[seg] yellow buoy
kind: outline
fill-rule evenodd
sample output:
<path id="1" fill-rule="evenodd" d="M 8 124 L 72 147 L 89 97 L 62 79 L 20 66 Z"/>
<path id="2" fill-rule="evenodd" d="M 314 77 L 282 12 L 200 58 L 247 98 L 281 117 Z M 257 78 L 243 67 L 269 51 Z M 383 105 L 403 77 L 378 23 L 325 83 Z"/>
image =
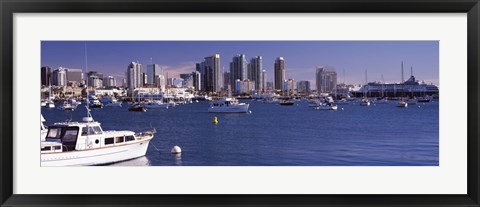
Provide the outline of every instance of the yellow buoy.
<path id="1" fill-rule="evenodd" d="M 218 120 L 216 116 L 215 116 L 213 120 L 213 123 L 216 124 L 218 123 Z"/>

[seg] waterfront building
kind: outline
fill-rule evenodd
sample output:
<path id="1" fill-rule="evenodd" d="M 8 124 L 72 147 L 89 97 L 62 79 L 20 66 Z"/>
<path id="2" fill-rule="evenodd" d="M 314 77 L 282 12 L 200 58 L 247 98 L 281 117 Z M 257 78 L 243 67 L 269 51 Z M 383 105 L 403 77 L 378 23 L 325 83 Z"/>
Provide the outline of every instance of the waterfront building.
<path id="1" fill-rule="evenodd" d="M 164 75 L 157 75 L 156 77 L 155 84 L 156 82 L 156 87 L 160 88 L 163 91 L 165 88 L 165 79 Z"/>
<path id="2" fill-rule="evenodd" d="M 194 89 L 195 87 L 195 91 L 201 91 L 201 75 L 199 71 L 195 71 L 193 73 L 192 71 L 193 84 Z"/>
<path id="3" fill-rule="evenodd" d="M 104 78 L 104 86 L 108 88 L 111 88 L 116 87 L 116 80 L 114 76 L 106 76 L 108 77 Z"/>
<path id="4" fill-rule="evenodd" d="M 232 62 L 230 64 L 230 76 L 231 82 L 236 82 L 237 79 L 241 81 L 246 80 L 247 78 L 248 72 L 247 74 L 248 63 L 244 54 L 238 54 L 232 58 Z M 237 83 L 232 85 L 232 90 L 234 91 L 238 91 L 236 87 Z"/>
<path id="5" fill-rule="evenodd" d="M 249 65 L 248 70 L 249 68 L 247 78 L 255 82 L 255 89 L 260 92 L 261 91 L 263 90 L 262 80 L 263 68 L 262 56 L 255 56 L 255 57 L 251 59 Z"/>
<path id="6" fill-rule="evenodd" d="M 177 88 L 182 88 L 183 86 L 184 79 L 178 78 L 179 79 L 175 78 L 174 78 L 172 82 L 172 86 L 176 87 Z"/>
<path id="7" fill-rule="evenodd" d="M 335 93 L 336 88 L 337 84 L 337 74 L 334 68 L 328 68 L 321 66 L 317 66 L 316 71 L 316 82 L 317 92 L 320 93 Z"/>
<path id="8" fill-rule="evenodd" d="M 84 79 L 83 74 L 83 73 L 82 69 L 79 69 L 65 68 L 66 72 L 67 80 L 67 82 L 74 82 L 79 84 L 82 83 L 83 79 Z"/>
<path id="9" fill-rule="evenodd" d="M 235 90 L 236 88 L 235 94 L 240 95 L 250 95 L 255 89 L 255 83 L 254 81 L 246 80 L 242 80 L 239 79 L 235 80 Z"/>
<path id="10" fill-rule="evenodd" d="M 100 73 L 96 71 L 88 71 L 87 76 L 87 77 L 94 76 L 95 76 L 103 80 L 103 73 Z"/>
<path id="11" fill-rule="evenodd" d="M 295 80 L 293 79 L 289 79 L 284 81 L 283 90 L 285 92 L 284 96 L 285 95 L 289 96 L 296 95 L 297 88 L 297 84 Z"/>
<path id="12" fill-rule="evenodd" d="M 193 87 L 193 73 L 189 73 L 185 74 L 180 74 L 180 78 L 183 79 L 182 87 L 189 88 Z"/>
<path id="13" fill-rule="evenodd" d="M 403 83 L 393 83 L 371 82 L 362 86 L 358 90 L 350 91 L 353 96 L 360 97 L 365 93 L 370 97 L 400 97 L 404 96 L 409 97 L 439 96 L 439 88 L 435 85 L 417 81 L 413 74 L 408 80 Z"/>
<path id="14" fill-rule="evenodd" d="M 92 75 L 88 77 L 88 85 L 89 87 L 98 88 L 102 88 L 103 86 L 103 80 L 98 77 L 94 75 Z"/>
<path id="15" fill-rule="evenodd" d="M 148 65 L 147 66 L 147 74 L 146 72 L 147 77 L 146 84 L 152 85 L 156 85 L 156 77 L 159 75 L 163 75 L 163 71 L 159 64 L 150 64 Z"/>
<path id="16" fill-rule="evenodd" d="M 47 86 L 51 84 L 51 68 L 48 66 L 45 66 L 41 67 L 41 85 L 43 86 Z"/>
<path id="17" fill-rule="evenodd" d="M 204 58 L 203 66 L 204 66 L 204 74 L 205 86 L 204 91 L 207 92 L 220 92 L 222 87 L 220 65 L 220 54 L 215 54 L 211 56 L 209 56 Z"/>
<path id="18" fill-rule="evenodd" d="M 297 83 L 297 90 L 299 95 L 306 96 L 310 95 L 311 91 L 310 85 L 310 81 L 302 80 Z"/>
<path id="19" fill-rule="evenodd" d="M 273 91 L 274 89 L 274 82 L 268 82 L 266 83 L 267 89 L 267 91 Z"/>
<path id="20" fill-rule="evenodd" d="M 65 68 L 61 67 L 60 67 L 56 69 L 52 72 L 52 85 L 59 86 L 66 86 L 67 84 L 67 79 L 66 72 Z"/>
<path id="21" fill-rule="evenodd" d="M 128 65 L 127 70 L 127 85 L 129 90 L 132 91 L 134 90 L 132 89 L 143 87 L 143 75 L 141 65 L 138 61 L 136 62 L 132 62 Z"/>
<path id="22" fill-rule="evenodd" d="M 283 57 L 279 57 L 275 60 L 274 69 L 274 84 L 275 90 L 283 91 L 283 85 L 285 78 L 285 61 Z"/>

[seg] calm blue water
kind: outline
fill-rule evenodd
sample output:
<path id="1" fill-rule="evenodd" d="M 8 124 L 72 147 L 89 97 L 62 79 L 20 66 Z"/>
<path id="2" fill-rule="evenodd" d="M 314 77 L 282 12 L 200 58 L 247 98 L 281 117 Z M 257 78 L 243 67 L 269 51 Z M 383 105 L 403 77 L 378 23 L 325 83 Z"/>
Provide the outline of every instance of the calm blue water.
<path id="1" fill-rule="evenodd" d="M 240 102 L 250 102 L 251 114 L 217 114 L 207 113 L 209 102 L 201 102 L 164 109 L 153 109 L 143 113 L 127 111 L 127 107 L 115 108 L 92 109 L 92 114 L 97 121 L 101 122 L 103 130 L 130 130 L 138 132 L 149 130 L 153 127 L 157 128 L 157 133 L 151 143 L 145 157 L 120 163 L 114 165 L 144 165 L 163 166 L 167 165 L 200 166 L 437 166 L 439 162 L 439 111 L 438 102 L 422 103 L 404 108 L 396 108 L 394 102 L 367 107 L 356 104 L 339 105 L 339 111 L 328 111 L 314 110 L 308 107 L 306 102 L 299 102 L 294 106 L 284 106 L 245 100 Z M 75 112 L 69 112 L 53 109 L 41 108 L 48 125 L 71 118 L 78 122 L 86 113 L 83 104 Z M 171 155 L 170 150 L 175 144 L 182 148 L 181 156 Z M 212 121 L 214 116 L 218 117 L 219 123 L 215 125 Z"/>

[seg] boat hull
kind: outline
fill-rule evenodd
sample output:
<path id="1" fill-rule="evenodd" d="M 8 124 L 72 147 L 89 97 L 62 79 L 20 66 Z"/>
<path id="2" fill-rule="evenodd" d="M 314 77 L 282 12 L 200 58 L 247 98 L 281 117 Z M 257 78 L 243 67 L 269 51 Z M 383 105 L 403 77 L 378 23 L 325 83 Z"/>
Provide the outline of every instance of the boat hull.
<path id="1" fill-rule="evenodd" d="M 210 107 L 208 110 L 208 112 L 213 113 L 246 113 L 248 112 L 249 104 L 241 104 L 243 105 L 239 105 L 224 107 Z"/>
<path id="2" fill-rule="evenodd" d="M 124 161 L 140 157 L 145 156 L 149 143 L 151 139 L 148 139 L 137 142 L 118 146 L 108 147 L 97 149 L 78 151 L 74 151 L 54 153 L 49 153 L 41 154 L 41 166 L 81 166 L 96 165 L 100 165 Z"/>

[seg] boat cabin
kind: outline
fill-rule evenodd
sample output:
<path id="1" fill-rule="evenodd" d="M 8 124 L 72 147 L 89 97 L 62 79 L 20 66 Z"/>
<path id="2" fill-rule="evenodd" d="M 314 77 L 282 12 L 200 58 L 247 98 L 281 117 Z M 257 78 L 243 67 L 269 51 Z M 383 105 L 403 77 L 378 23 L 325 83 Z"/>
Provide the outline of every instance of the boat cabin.
<path id="1" fill-rule="evenodd" d="M 56 123 L 53 125 L 48 127 L 48 131 L 45 140 L 41 145 L 41 153 L 63 152 L 85 150 L 122 145 L 136 140 L 134 131 L 108 131 L 104 132 L 98 122 L 90 121 L 85 122 L 72 122 Z"/>

